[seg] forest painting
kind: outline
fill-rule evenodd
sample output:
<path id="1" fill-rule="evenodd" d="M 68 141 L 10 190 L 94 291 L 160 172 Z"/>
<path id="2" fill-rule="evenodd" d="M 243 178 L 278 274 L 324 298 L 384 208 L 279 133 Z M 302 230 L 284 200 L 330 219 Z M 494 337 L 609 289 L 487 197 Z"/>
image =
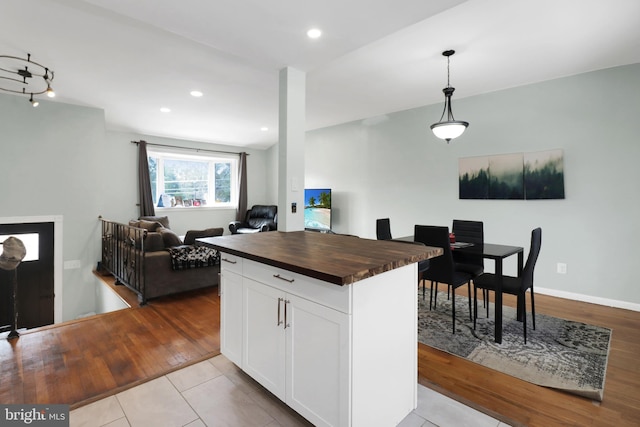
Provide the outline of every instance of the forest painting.
<path id="1" fill-rule="evenodd" d="M 501 199 L 505 200 L 540 199 L 564 199 L 563 150 L 550 150 L 542 152 L 510 154 L 464 158 L 459 158 L 459 199 Z"/>
<path id="2" fill-rule="evenodd" d="M 542 152 L 528 153 L 524 154 L 524 169 L 525 189 L 526 199 L 564 199 L 564 185 L 563 154 L 563 150 L 551 150 Z"/>
<path id="3" fill-rule="evenodd" d="M 459 199 L 487 199 L 489 196 L 488 192 L 489 186 L 489 156 L 480 157 L 460 158 L 459 161 Z"/>
<path id="4" fill-rule="evenodd" d="M 489 156 L 489 199 L 524 199 L 523 153 L 511 154 Z"/>

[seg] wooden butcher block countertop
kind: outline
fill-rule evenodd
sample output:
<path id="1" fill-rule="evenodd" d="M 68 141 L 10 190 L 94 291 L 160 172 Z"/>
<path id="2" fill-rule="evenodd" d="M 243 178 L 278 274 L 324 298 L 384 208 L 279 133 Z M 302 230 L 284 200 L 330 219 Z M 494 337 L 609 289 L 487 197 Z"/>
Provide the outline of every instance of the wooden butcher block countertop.
<path id="1" fill-rule="evenodd" d="M 440 248 L 390 241 L 373 240 L 344 235 L 306 231 L 283 232 L 273 231 L 250 234 L 243 234 L 197 239 L 197 244 L 205 245 L 227 253 L 338 285 L 347 285 L 387 271 L 441 255 L 444 251 Z"/>

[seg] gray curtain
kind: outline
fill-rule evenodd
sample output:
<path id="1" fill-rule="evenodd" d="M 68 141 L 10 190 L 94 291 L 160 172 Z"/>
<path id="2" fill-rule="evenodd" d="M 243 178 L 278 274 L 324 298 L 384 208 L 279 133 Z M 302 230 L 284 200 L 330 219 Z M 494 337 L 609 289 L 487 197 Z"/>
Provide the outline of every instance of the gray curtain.
<path id="1" fill-rule="evenodd" d="M 155 216 L 155 211 L 152 196 L 151 183 L 150 178 L 147 151 L 147 143 L 144 141 L 139 141 L 138 144 L 139 151 L 138 171 L 140 206 L 140 216 Z"/>
<path id="2" fill-rule="evenodd" d="M 238 205 L 236 213 L 236 221 L 244 221 L 247 209 L 247 176 L 246 165 L 247 153 L 242 151 L 239 155 L 239 178 L 238 186 L 239 190 Z"/>

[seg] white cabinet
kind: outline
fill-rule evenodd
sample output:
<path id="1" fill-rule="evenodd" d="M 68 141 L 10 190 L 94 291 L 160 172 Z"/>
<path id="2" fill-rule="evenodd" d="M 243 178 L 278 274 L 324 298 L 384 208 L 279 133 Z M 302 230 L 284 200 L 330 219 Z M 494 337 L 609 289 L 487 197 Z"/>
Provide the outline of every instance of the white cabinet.
<path id="1" fill-rule="evenodd" d="M 242 258 L 235 257 L 225 254 L 221 258 L 221 326 L 220 330 L 221 348 L 221 352 L 230 360 L 237 365 L 240 366 L 242 362 L 242 349 L 243 319 L 242 297 L 243 293 L 242 270 Z"/>
<path id="2" fill-rule="evenodd" d="M 222 253 L 222 306 L 221 310 L 222 352 L 249 375 L 316 426 L 396 426 L 416 405 L 417 358 L 416 281 L 416 264 L 392 270 L 343 287 L 246 259 L 233 259 Z"/>
<path id="3" fill-rule="evenodd" d="M 349 315 L 250 279 L 244 278 L 244 352 L 242 369 L 279 398 L 316 425 L 336 426 L 347 425 L 349 394 Z"/>
<path id="4" fill-rule="evenodd" d="M 286 403 L 316 425 L 344 426 L 349 424 L 350 416 L 350 380 L 351 376 L 350 361 L 350 316 L 335 310 L 292 295 L 286 295 L 288 326 L 286 330 Z"/>
<path id="5" fill-rule="evenodd" d="M 242 362 L 242 369 L 280 399 L 285 401 L 285 350 L 284 309 L 283 292 L 250 279 L 245 278 L 243 283 L 244 287 L 244 323 L 243 338 L 244 352 Z"/>

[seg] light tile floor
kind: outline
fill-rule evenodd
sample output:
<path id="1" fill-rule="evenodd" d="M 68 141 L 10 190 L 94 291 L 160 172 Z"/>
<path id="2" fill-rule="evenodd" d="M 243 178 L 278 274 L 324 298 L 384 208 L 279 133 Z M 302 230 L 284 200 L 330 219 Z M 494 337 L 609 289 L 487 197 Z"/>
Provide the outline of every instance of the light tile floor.
<path id="1" fill-rule="evenodd" d="M 106 426 L 111 427 L 211 427 L 215 426 L 246 427 L 252 426 L 265 427 L 310 426 L 308 422 L 241 371 L 224 356 L 221 355 L 190 366 L 72 411 L 70 415 L 70 427 Z M 431 426 L 448 427 L 473 426 L 502 427 L 506 424 L 418 384 L 418 407 L 400 423 L 400 427 L 427 427 Z"/>

